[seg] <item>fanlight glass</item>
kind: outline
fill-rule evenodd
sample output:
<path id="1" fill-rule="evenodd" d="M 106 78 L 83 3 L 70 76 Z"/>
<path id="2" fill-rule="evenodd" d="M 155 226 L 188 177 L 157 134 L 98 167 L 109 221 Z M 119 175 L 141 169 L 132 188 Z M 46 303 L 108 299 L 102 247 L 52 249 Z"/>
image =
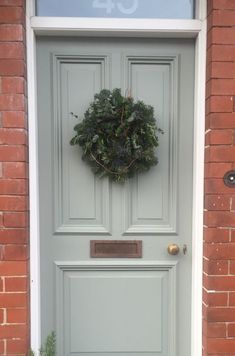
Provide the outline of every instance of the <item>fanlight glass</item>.
<path id="1" fill-rule="evenodd" d="M 120 18 L 160 18 L 183 19 L 190 19 L 194 18 L 194 0 L 36 0 L 37 16 L 77 17 L 97 17 Z"/>

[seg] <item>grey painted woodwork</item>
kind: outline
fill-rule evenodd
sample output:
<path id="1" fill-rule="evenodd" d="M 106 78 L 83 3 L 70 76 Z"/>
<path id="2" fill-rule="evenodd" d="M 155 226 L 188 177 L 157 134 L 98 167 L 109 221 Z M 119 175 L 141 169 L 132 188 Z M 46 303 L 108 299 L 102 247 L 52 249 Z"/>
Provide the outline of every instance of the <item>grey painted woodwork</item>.
<path id="1" fill-rule="evenodd" d="M 58 355 L 89 356 L 93 355 L 106 356 L 121 355 L 190 356 L 191 272 L 192 169 L 193 153 L 193 114 L 194 40 L 179 40 L 100 38 L 37 38 L 38 114 L 40 220 L 42 334 L 44 339 L 51 330 L 56 330 Z M 94 176 L 90 169 L 81 159 L 81 149 L 69 145 L 76 122 L 70 113 L 77 113 L 80 119 L 97 91 L 103 88 L 121 88 L 124 95 L 130 91 L 134 97 L 154 106 L 158 124 L 164 131 L 157 152 L 159 164 L 147 173 L 138 176 L 121 185 Z M 143 259 L 90 259 L 90 240 L 106 238 L 116 240 L 143 240 Z M 180 255 L 170 256 L 167 252 L 167 246 L 171 243 L 177 243 L 181 249 Z M 189 249 L 185 256 L 181 250 L 185 243 Z"/>

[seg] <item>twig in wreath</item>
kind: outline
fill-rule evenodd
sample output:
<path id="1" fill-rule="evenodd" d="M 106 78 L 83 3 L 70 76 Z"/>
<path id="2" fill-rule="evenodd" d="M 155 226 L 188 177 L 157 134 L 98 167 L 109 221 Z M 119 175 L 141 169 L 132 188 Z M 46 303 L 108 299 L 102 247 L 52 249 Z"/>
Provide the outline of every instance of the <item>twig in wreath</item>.
<path id="1" fill-rule="evenodd" d="M 93 154 L 94 153 L 90 152 L 91 157 L 95 160 L 95 162 L 108 172 L 112 174 L 118 175 L 121 173 L 115 172 L 113 171 L 104 166 L 101 162 L 99 162 Z M 124 168 L 125 171 L 127 171 L 137 159 L 138 158 L 136 158 L 132 160 L 129 165 Z"/>

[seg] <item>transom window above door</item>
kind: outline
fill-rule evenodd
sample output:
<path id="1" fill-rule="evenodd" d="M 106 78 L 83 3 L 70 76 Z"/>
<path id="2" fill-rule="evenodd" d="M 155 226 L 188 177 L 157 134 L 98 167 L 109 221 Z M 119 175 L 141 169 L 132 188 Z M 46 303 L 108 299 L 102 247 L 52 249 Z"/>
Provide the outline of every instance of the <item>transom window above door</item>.
<path id="1" fill-rule="evenodd" d="M 195 0 L 36 0 L 36 6 L 37 16 L 73 17 L 85 17 L 118 18 L 157 18 L 180 19 L 194 19 L 194 6 Z"/>

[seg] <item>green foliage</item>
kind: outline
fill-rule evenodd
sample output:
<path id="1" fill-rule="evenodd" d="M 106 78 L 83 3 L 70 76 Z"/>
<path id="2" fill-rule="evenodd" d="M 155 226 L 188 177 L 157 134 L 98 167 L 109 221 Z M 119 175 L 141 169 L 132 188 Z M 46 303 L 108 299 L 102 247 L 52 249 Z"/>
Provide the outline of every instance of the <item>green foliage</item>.
<path id="1" fill-rule="evenodd" d="M 55 356 L 56 354 L 56 335 L 54 331 L 49 335 L 48 335 L 44 345 L 41 348 L 39 352 L 39 355 L 42 356 Z M 35 354 L 32 350 L 29 352 L 29 356 L 35 356 Z"/>
<path id="2" fill-rule="evenodd" d="M 85 113 L 83 121 L 74 127 L 76 134 L 70 141 L 71 145 L 80 145 L 83 151 L 83 159 L 91 166 L 93 171 L 100 177 L 109 176 L 113 181 L 122 182 L 131 177 L 136 173 L 143 172 L 149 170 L 151 166 L 156 165 L 158 161 L 155 155 L 155 149 L 158 145 L 158 139 L 157 132 L 162 132 L 156 125 L 153 107 L 145 104 L 143 101 L 134 102 L 133 98 L 129 97 L 122 97 L 120 89 L 115 89 L 111 92 L 105 89 L 94 96 L 94 100 Z M 76 119 L 78 116 L 71 113 Z"/>

